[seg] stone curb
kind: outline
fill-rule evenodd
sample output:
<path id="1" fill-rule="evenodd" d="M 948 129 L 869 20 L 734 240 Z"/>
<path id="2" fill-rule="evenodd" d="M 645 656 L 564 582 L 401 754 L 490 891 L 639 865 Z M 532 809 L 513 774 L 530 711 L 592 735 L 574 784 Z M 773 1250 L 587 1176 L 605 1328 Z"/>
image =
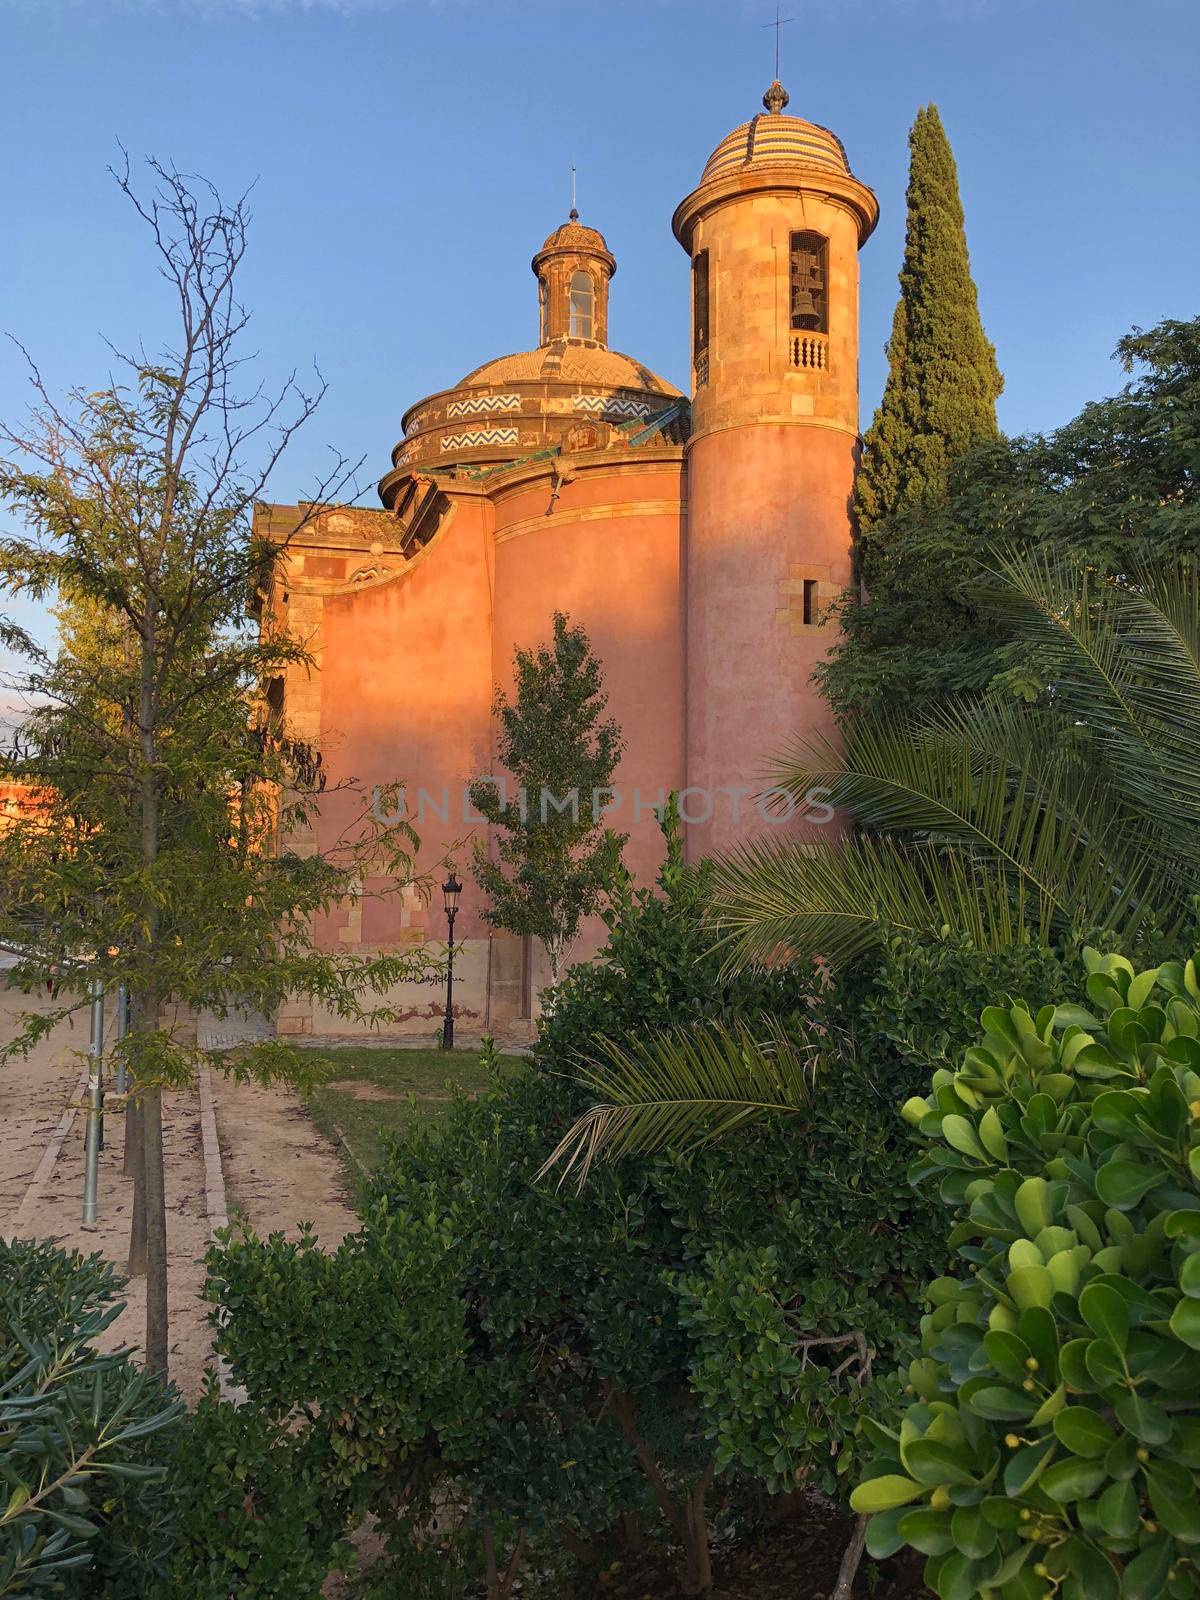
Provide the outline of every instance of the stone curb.
<path id="1" fill-rule="evenodd" d="M 5 1229 L 5 1237 L 10 1240 L 23 1237 L 22 1227 L 30 1221 L 56 1165 L 62 1148 L 74 1124 L 79 1104 L 83 1101 L 87 1093 L 90 1069 L 86 1066 L 77 1083 L 59 1122 L 49 1140 L 36 1170 L 17 1209 L 11 1225 Z"/>

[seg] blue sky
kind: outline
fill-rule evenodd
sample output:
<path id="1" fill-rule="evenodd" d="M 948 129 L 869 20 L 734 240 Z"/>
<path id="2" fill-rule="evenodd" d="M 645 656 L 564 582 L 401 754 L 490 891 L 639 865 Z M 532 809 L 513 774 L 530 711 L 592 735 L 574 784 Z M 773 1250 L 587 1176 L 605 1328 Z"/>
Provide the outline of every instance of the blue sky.
<path id="1" fill-rule="evenodd" d="M 772 73 L 772 5 L 760 0 L 32 0 L 0 0 L 0 148 L 7 152 L 0 327 L 26 342 L 52 386 L 101 384 L 109 367 L 102 336 L 125 345 L 163 332 L 167 310 L 142 228 L 104 172 L 117 143 L 203 173 L 229 192 L 255 180 L 253 241 L 242 284 L 266 378 L 317 359 L 331 386 L 326 403 L 271 487 L 279 500 L 305 492 L 329 445 L 368 457 L 367 480 L 383 472 L 406 406 L 492 356 L 535 343 L 536 305 L 528 258 L 569 207 L 569 166 L 577 163 L 582 219 L 604 231 L 619 261 L 610 314 L 611 342 L 682 385 L 686 381 L 688 273 L 668 220 L 721 136 L 754 112 Z M 831 126 L 881 200 L 882 222 L 862 257 L 862 408 L 865 427 L 880 394 L 903 235 L 907 131 L 918 105 L 936 102 L 955 148 L 984 320 L 1007 380 L 999 416 L 1007 432 L 1051 428 L 1122 380 L 1109 355 L 1126 328 L 1200 313 L 1200 6 L 1182 0 L 805 0 L 789 0 L 782 50 L 791 112 Z M 0 349 L 0 417 L 19 417 L 29 397 L 9 347 Z"/>

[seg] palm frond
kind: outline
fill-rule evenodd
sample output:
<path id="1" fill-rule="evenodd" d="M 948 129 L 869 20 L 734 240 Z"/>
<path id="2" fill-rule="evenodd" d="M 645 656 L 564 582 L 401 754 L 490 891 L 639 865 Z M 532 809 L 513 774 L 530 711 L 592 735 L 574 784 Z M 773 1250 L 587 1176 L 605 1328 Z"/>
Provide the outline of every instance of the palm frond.
<path id="1" fill-rule="evenodd" d="M 1118 592 L 1117 621 L 1132 680 L 1128 696 L 1138 711 L 1156 767 L 1144 762 L 1136 797 L 1143 811 L 1152 795 L 1156 810 L 1168 816 L 1193 840 L 1200 821 L 1200 571 L 1183 562 L 1176 566 L 1134 572 Z M 1151 779 L 1149 796 L 1145 779 Z"/>
<path id="2" fill-rule="evenodd" d="M 1063 712 L 1091 730 L 1102 744 L 1103 762 L 1134 814 L 1194 856 L 1200 815 L 1200 574 L 1190 562 L 1139 569 L 1116 581 L 1077 567 L 1066 555 L 1042 551 L 999 556 L 991 604 L 1007 617 L 1017 636 L 1036 644 L 1052 667 L 1054 698 Z"/>
<path id="3" fill-rule="evenodd" d="M 694 1148 L 761 1119 L 799 1115 L 808 1106 L 819 1059 L 819 1042 L 807 1036 L 798 1022 L 787 1029 L 778 1018 L 763 1018 L 760 1035 L 744 1024 L 727 1028 L 716 1026 L 662 1033 L 626 1048 L 610 1041 L 600 1041 L 601 1059 L 590 1062 L 580 1075 L 601 1101 L 577 1120 L 545 1162 L 540 1177 L 561 1166 L 560 1184 L 574 1171 L 581 1186 L 596 1158 L 615 1160 L 627 1154 L 652 1154 L 667 1147 Z"/>
<path id="4" fill-rule="evenodd" d="M 912 730 L 912 738 L 925 742 L 951 737 L 970 749 L 989 749 L 1009 774 L 1004 804 L 975 836 L 1006 868 L 1027 875 L 1079 932 L 1100 926 L 1132 934 L 1156 897 L 1160 916 L 1169 920 L 1173 898 L 1182 910 L 1188 892 L 1176 894 L 1165 870 L 1166 843 L 1160 817 L 1132 804 L 1125 765 L 1114 771 L 1106 756 L 1103 738 L 1060 706 L 1047 710 L 986 698 L 964 700 L 932 713 Z M 946 841 L 954 836 L 929 833 L 924 838 Z"/>
<path id="5" fill-rule="evenodd" d="M 777 784 L 794 797 L 818 783 L 828 791 L 832 805 L 848 809 L 859 826 L 906 835 L 914 839 L 977 849 L 1003 871 L 1026 881 L 1030 892 L 1057 903 L 1063 898 L 1058 841 L 1044 823 L 1060 809 L 1065 794 L 1078 787 L 1079 755 L 1063 740 L 1061 719 L 987 700 L 971 702 L 969 709 L 922 721 L 870 719 L 850 731 L 843 756 L 827 743 L 793 748 L 774 773 Z"/>
<path id="6" fill-rule="evenodd" d="M 1010 624 L 1017 638 L 1038 645 L 1052 668 L 1055 693 L 1073 715 L 1091 727 L 1115 733 L 1150 752 L 1151 746 L 1130 691 L 1137 681 L 1117 623 L 1118 586 L 1092 569 L 1081 566 L 1065 552 L 1044 549 L 1007 551 L 995 556 L 994 582 L 985 596 L 990 606 Z"/>
<path id="7" fill-rule="evenodd" d="M 789 958 L 822 959 L 836 965 L 879 943 L 891 929 L 939 938 L 947 929 L 963 934 L 981 949 L 998 950 L 1029 938 L 1045 938 L 1054 922 L 1067 915 L 1064 907 L 1021 875 L 1009 873 L 978 850 L 958 850 L 865 833 L 822 845 L 772 840 L 754 841 L 712 864 L 711 918 L 718 941 L 726 950 L 728 971 Z"/>

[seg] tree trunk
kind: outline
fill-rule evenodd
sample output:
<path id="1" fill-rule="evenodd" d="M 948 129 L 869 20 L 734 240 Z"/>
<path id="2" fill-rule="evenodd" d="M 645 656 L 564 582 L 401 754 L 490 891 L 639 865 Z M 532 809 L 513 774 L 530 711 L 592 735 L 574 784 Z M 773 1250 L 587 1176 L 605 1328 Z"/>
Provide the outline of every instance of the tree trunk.
<path id="1" fill-rule="evenodd" d="M 146 1255 L 146 1300 L 145 1365 L 147 1370 L 168 1377 L 168 1307 L 167 1243 L 162 1125 L 162 1089 L 156 1085 L 143 1090 L 143 1141 Z"/>
<path id="2" fill-rule="evenodd" d="M 712 1478 L 713 1466 L 711 1462 L 704 1473 L 687 1493 L 684 1507 L 686 1523 L 684 1595 L 707 1596 L 712 1590 L 712 1575 L 705 1507 L 706 1492 Z"/>
<path id="3" fill-rule="evenodd" d="M 142 1138 L 140 1123 L 140 1103 L 133 1093 L 134 1086 L 130 1082 L 125 1114 L 125 1128 L 123 1158 L 123 1174 L 136 1179 L 140 1169 Z"/>
<path id="4" fill-rule="evenodd" d="M 560 1531 L 566 1549 L 582 1567 L 595 1567 L 600 1565 L 601 1557 L 593 1545 L 586 1539 L 569 1527 L 563 1527 Z"/>
<path id="5" fill-rule="evenodd" d="M 132 1277 L 142 1276 L 146 1271 L 146 1214 L 144 1126 L 140 1093 L 127 1102 L 124 1152 L 124 1172 L 133 1178 L 133 1196 L 127 1274 Z"/>
<path id="6" fill-rule="evenodd" d="M 631 1396 L 609 1385 L 608 1403 L 615 1421 L 634 1450 L 639 1466 L 651 1485 L 664 1516 L 684 1551 L 682 1591 L 685 1595 L 701 1596 L 710 1593 L 712 1581 L 704 1501 L 715 1471 L 715 1459 L 710 1459 L 701 1476 L 688 1492 L 681 1510 L 672 1497 L 664 1475 L 637 1429 L 635 1404 Z"/>
<path id="7" fill-rule="evenodd" d="M 141 1090 L 141 1115 L 146 1275 L 145 1363 L 147 1370 L 168 1377 L 168 1304 L 167 1251 L 161 1085 L 145 1084 Z M 139 789 L 142 859 L 145 869 L 153 869 L 158 856 L 160 799 L 156 775 L 156 719 L 155 696 L 158 666 L 155 613 L 150 609 L 144 620 L 140 641 L 140 686 L 137 730 L 141 768 Z M 147 1035 L 159 1028 L 159 994 L 151 987 L 135 988 L 132 1023 L 135 1031 Z M 159 933 L 159 908 L 152 902 L 146 905 L 144 922 L 146 947 L 153 953 Z M 162 527 L 168 529 L 176 484 L 168 481 Z"/>
<path id="8" fill-rule="evenodd" d="M 639 1514 L 633 1511 L 623 1511 L 617 1524 L 616 1535 L 620 1547 L 633 1556 L 639 1556 L 645 1553 L 646 1541 Z"/>
<path id="9" fill-rule="evenodd" d="M 524 1552 L 526 1536 L 523 1529 L 520 1533 L 511 1558 L 503 1574 L 499 1570 L 492 1527 L 485 1522 L 482 1532 L 488 1600 L 508 1600 L 520 1568 Z"/>
<path id="10" fill-rule="evenodd" d="M 852 1533 L 843 1555 L 835 1588 L 831 1600 L 852 1600 L 853 1586 L 864 1549 L 869 1517 L 865 1515 L 859 1515 L 856 1519 Z"/>

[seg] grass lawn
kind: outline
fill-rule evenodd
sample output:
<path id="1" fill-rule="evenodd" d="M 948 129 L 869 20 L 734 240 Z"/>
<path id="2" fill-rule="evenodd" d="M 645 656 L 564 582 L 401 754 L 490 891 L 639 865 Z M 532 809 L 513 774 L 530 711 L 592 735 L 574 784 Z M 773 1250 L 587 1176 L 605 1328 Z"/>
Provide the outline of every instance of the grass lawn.
<path id="1" fill-rule="evenodd" d="M 346 1046 L 320 1050 L 321 1058 L 332 1063 L 331 1075 L 312 1095 L 308 1108 L 317 1127 L 337 1144 L 347 1160 L 348 1175 L 355 1181 L 381 1161 L 387 1136 L 404 1130 L 415 1121 L 440 1116 L 452 1097 L 452 1085 L 469 1093 L 484 1087 L 487 1079 L 477 1050 L 389 1049 Z M 506 1064 L 521 1058 L 503 1057 Z"/>

